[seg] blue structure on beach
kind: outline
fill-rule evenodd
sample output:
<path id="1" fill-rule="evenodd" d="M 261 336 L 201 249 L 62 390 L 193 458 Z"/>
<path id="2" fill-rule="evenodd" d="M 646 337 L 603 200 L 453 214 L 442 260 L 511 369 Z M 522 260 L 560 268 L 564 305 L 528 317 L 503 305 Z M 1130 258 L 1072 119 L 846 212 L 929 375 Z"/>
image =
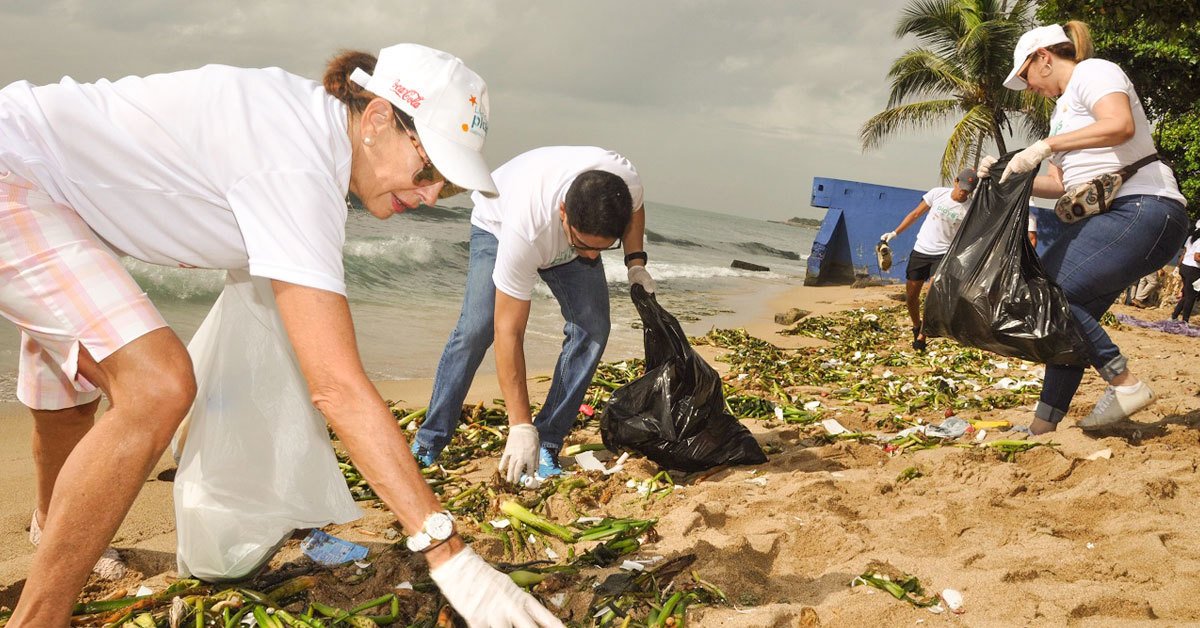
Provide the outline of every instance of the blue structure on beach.
<path id="1" fill-rule="evenodd" d="M 816 236 L 807 262 L 806 285 L 876 281 L 887 283 L 904 281 L 904 271 L 921 225 L 913 225 L 891 241 L 893 264 L 889 271 L 880 271 L 874 249 L 880 235 L 895 228 L 908 213 L 917 207 L 926 191 L 815 176 L 813 180 L 811 206 L 828 209 Z M 1035 208 L 1038 220 L 1038 251 L 1055 238 L 1062 225 L 1049 210 Z"/>

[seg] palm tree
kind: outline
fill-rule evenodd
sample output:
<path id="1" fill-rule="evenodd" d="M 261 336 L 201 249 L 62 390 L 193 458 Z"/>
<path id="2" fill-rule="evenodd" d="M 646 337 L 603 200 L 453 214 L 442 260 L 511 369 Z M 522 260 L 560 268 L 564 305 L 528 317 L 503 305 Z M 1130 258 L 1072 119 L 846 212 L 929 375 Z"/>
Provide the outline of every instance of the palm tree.
<path id="1" fill-rule="evenodd" d="M 1048 132 L 1053 103 L 1028 91 L 1017 92 L 1004 87 L 1002 83 L 1011 68 L 1013 50 L 1020 35 L 1031 26 L 1031 8 L 1036 0 L 1016 0 L 1008 11 L 1008 0 L 912 0 L 904 11 L 895 32 L 898 39 L 913 34 L 922 45 L 907 51 L 893 62 L 888 74 L 891 90 L 886 109 L 869 119 L 859 133 L 864 151 L 879 147 L 888 136 L 902 129 L 930 127 L 948 121 L 955 121 L 939 166 L 943 180 L 949 180 L 960 168 L 978 163 L 988 139 L 992 140 L 1000 154 L 1007 152 L 1005 134 L 1013 136 L 1013 118 L 1021 132 L 1028 137 L 1044 137 Z"/>

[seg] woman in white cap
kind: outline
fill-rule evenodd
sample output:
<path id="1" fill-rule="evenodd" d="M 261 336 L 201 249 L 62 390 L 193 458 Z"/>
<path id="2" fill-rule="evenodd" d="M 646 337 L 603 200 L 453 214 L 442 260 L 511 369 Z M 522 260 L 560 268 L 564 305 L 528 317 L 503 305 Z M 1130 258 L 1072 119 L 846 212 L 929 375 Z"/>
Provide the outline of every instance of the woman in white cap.
<path id="1" fill-rule="evenodd" d="M 1153 391 L 1129 370 L 1127 360 L 1098 322 L 1125 287 L 1170 261 L 1185 239 L 1188 225 L 1184 200 L 1170 167 L 1155 159 L 1142 166 L 1115 193 L 1110 210 L 1064 226 L 1061 235 L 1046 248 L 1040 259 L 1052 278 L 1064 289 L 1073 315 L 1089 343 L 1091 364 L 1109 386 L 1090 414 L 1078 424 L 1085 430 L 1096 429 L 1121 421 L 1154 403 Z M 1013 67 L 1004 84 L 1014 90 L 1029 89 L 1056 102 L 1049 136 L 1012 156 L 1000 180 L 1002 185 L 1010 174 L 1035 171 L 1043 160 L 1050 158 L 1047 174 L 1035 177 L 1032 194 L 1044 198 L 1060 198 L 1065 190 L 1132 165 L 1156 153 L 1146 114 L 1131 81 L 1116 64 L 1092 57 L 1092 41 L 1086 24 L 1074 20 L 1065 26 L 1051 25 L 1032 29 L 1021 36 L 1013 54 Z M 1054 430 L 1065 415 L 1083 376 L 1084 368 L 1048 364 L 1041 396 L 1030 428 L 1035 434 Z M 994 158 L 988 157 L 980 168 L 985 176 Z"/>
<path id="2" fill-rule="evenodd" d="M 39 543 L 10 627 L 66 626 L 76 596 L 194 399 L 195 383 L 188 352 L 114 255 L 114 250 L 152 264 L 240 270 L 271 280 L 277 305 L 315 404 L 331 424 L 363 473 L 428 559 L 435 582 L 470 625 L 562 625 L 537 602 L 465 546 L 420 474 L 394 418 L 362 369 L 345 292 L 342 257 L 349 192 L 379 219 L 434 201 L 448 184 L 493 193 L 496 189 L 480 152 L 487 132 L 488 102 L 485 82 L 455 57 L 423 46 L 401 43 L 374 55 L 346 52 L 331 61 L 322 85 L 276 69 L 246 69 L 212 65 L 196 70 L 84 84 L 69 80 L 38 87 L 22 81 L 0 89 L 0 312 L 23 330 L 18 396 L 34 412 L 38 499 L 30 537 Z M 112 405 L 99 421 L 93 420 L 101 390 Z"/>

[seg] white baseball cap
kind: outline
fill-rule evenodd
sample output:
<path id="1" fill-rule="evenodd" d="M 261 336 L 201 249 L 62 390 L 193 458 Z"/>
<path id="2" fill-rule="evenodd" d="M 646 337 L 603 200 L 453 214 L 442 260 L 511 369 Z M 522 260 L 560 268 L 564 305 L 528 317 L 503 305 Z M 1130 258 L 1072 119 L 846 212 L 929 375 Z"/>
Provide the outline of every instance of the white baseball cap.
<path id="1" fill-rule="evenodd" d="M 417 44 L 399 44 L 381 49 L 372 75 L 357 67 L 350 77 L 352 81 L 388 101 L 413 118 L 420 141 L 433 165 L 451 182 L 466 189 L 497 195 L 497 189 L 481 153 L 488 129 L 489 104 L 486 83 L 458 58 L 445 52 Z"/>
<path id="2" fill-rule="evenodd" d="M 1019 91 L 1027 89 L 1029 85 L 1017 75 L 1028 57 L 1040 48 L 1044 48 L 1058 44 L 1071 42 L 1061 25 L 1053 24 L 1032 29 L 1023 34 L 1019 39 L 1013 54 L 1014 63 L 1011 71 L 1003 83 L 1005 87 Z"/>

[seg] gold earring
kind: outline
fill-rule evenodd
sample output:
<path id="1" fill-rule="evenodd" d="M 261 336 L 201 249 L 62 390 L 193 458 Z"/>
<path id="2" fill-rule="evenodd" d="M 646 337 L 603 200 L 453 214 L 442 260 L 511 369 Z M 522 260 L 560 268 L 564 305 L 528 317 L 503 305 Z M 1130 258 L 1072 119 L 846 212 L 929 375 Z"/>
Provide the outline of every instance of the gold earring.
<path id="1" fill-rule="evenodd" d="M 363 138 L 363 144 L 367 146 L 372 146 L 374 142 L 373 138 L 369 136 Z"/>

